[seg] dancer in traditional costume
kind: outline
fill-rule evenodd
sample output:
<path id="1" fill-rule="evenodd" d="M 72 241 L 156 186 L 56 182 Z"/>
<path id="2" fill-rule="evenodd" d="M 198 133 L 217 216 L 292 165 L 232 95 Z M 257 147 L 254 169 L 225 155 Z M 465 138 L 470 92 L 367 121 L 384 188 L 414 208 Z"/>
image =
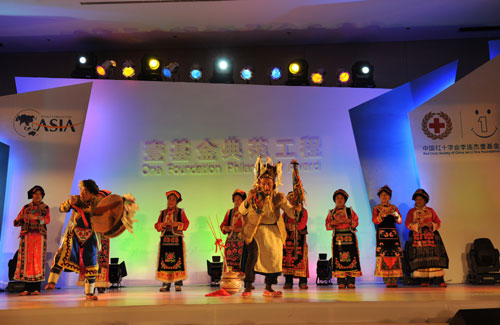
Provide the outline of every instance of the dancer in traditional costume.
<path id="1" fill-rule="evenodd" d="M 85 288 L 86 300 L 97 300 L 97 296 L 94 293 L 95 280 L 98 273 L 97 252 L 100 248 L 98 235 L 94 231 L 92 227 L 91 218 L 96 207 L 101 199 L 96 196 L 100 190 L 94 180 L 88 179 L 79 182 L 80 196 L 74 195 L 69 199 L 61 204 L 60 211 L 64 213 L 73 210 L 70 221 L 69 221 L 62 239 L 62 243 L 56 254 L 50 274 L 48 283 L 45 289 L 50 290 L 54 289 L 63 269 L 67 269 L 71 271 L 79 273 L 85 277 Z"/>
<path id="2" fill-rule="evenodd" d="M 250 190 L 247 199 L 240 205 L 239 210 L 243 217 L 242 237 L 247 245 L 248 255 L 245 267 L 245 289 L 242 295 L 246 297 L 251 296 L 252 284 L 255 279 L 255 273 L 265 275 L 265 285 L 264 296 L 273 297 L 282 297 L 282 292 L 272 289 L 272 285 L 277 283 L 277 279 L 282 271 L 283 248 L 286 238 L 286 229 L 280 210 L 284 210 L 287 215 L 293 218 L 294 214 L 293 209 L 283 193 L 278 192 L 278 188 L 281 184 L 282 163 L 272 164 L 270 157 L 264 165 L 260 157 L 258 157 L 255 167 L 254 189 Z"/>
<path id="3" fill-rule="evenodd" d="M 101 241 L 100 239 L 101 247 L 98 253 L 97 259 L 99 268 L 95 283 L 95 288 L 97 288 L 99 293 L 104 293 L 106 289 L 110 287 L 111 285 L 109 281 L 109 262 L 110 242 L 110 238 L 101 235 Z M 103 189 L 100 189 L 96 196 L 101 199 L 110 195 L 111 191 Z M 80 274 L 77 283 L 78 286 L 85 287 L 85 279 L 84 275 Z"/>
<path id="4" fill-rule="evenodd" d="M 32 199 L 31 203 L 25 205 L 21 210 L 14 222 L 14 227 L 21 227 L 19 238 L 20 238 L 17 263 L 14 278 L 14 280 L 25 282 L 25 290 L 19 295 L 39 295 L 41 288 L 41 281 L 45 280 L 45 266 L 47 242 L 47 229 L 46 225 L 50 222 L 50 212 L 49 208 L 42 200 L 45 195 L 44 189 L 40 186 L 36 185 L 28 191 L 28 199 Z"/>
<path id="5" fill-rule="evenodd" d="M 170 291 L 171 283 L 174 282 L 176 291 L 181 291 L 182 280 L 186 279 L 187 275 L 186 271 L 185 248 L 183 237 L 183 232 L 186 231 L 189 225 L 189 221 L 183 209 L 176 207 L 182 200 L 181 193 L 174 190 L 166 192 L 167 202 L 167 209 L 162 210 L 155 226 L 156 231 L 161 232 L 161 238 L 159 246 L 158 264 L 157 266 L 156 279 L 163 282 L 160 292 L 166 292 Z"/>
<path id="6" fill-rule="evenodd" d="M 285 277 L 284 289 L 292 289 L 293 285 L 293 278 L 299 278 L 299 289 L 307 289 L 307 278 L 309 277 L 308 260 L 308 249 L 306 237 L 307 233 L 307 225 L 308 215 L 307 210 L 303 208 L 301 202 L 296 209 L 297 219 L 290 218 L 283 212 L 283 217 L 286 227 L 287 236 L 283 252 L 283 274 Z M 288 193 L 287 197 L 291 205 L 294 203 L 294 191 Z"/>
<path id="7" fill-rule="evenodd" d="M 405 223 L 410 232 L 408 244 L 409 248 L 408 258 L 413 277 L 420 279 L 421 286 L 427 287 L 432 283 L 446 288 L 443 269 L 448 268 L 449 261 L 446 250 L 438 230 L 440 227 L 441 222 L 436 213 L 432 208 L 425 206 L 429 201 L 429 195 L 424 189 L 418 189 L 413 195 L 412 199 L 415 201 L 415 207 L 408 212 Z"/>
<path id="8" fill-rule="evenodd" d="M 334 209 L 329 211 L 326 221 L 326 230 L 333 230 L 332 247 L 332 254 L 333 258 L 332 267 L 332 276 L 337 277 L 338 289 L 351 288 L 355 288 L 355 278 L 362 275 L 359 255 L 359 251 L 356 233 L 356 229 L 358 225 L 358 217 L 351 207 L 346 207 L 345 204 L 349 197 L 346 191 L 339 189 L 333 193 L 333 199 L 336 205 Z"/>
<path id="9" fill-rule="evenodd" d="M 386 185 L 378 190 L 377 194 L 380 199 L 380 203 L 373 208 L 372 220 L 376 226 L 376 264 L 375 275 L 383 278 L 386 287 L 398 287 L 397 279 L 403 276 L 402 269 L 402 251 L 398 232 L 396 228 L 395 224 L 401 224 L 402 219 L 398 209 L 395 205 L 390 204 L 390 200 L 392 195 L 392 190 Z"/>
<path id="10" fill-rule="evenodd" d="M 220 227 L 223 234 L 228 234 L 225 244 L 226 248 L 225 249 L 226 265 L 229 269 L 229 271 L 238 272 L 244 272 L 244 265 L 242 265 L 243 257 L 246 252 L 244 241 L 241 237 L 240 234 L 243 224 L 242 216 L 238 209 L 240 205 L 247 197 L 245 191 L 237 188 L 232 195 L 232 199 L 234 204 L 233 208 L 228 210 Z"/>

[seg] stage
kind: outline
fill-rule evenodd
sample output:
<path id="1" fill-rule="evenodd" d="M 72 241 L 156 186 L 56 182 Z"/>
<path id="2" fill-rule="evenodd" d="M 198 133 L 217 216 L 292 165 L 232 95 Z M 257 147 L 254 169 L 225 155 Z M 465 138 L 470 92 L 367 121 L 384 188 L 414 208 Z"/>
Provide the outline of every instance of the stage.
<path id="1" fill-rule="evenodd" d="M 431 287 L 432 288 L 406 287 L 388 289 L 381 285 L 361 285 L 353 290 L 339 290 L 335 287 L 317 287 L 312 284 L 308 290 L 293 289 L 285 291 L 282 298 L 262 298 L 262 287 L 258 285 L 251 298 L 242 298 L 240 294 L 229 297 L 204 297 L 211 289 L 207 286 L 185 286 L 182 292 L 159 293 L 157 287 L 130 287 L 112 290 L 99 295 L 99 300 L 94 302 L 84 301 L 83 289 L 79 288 L 58 290 L 48 293 L 43 290 L 40 296 L 20 296 L 16 294 L 0 293 L 0 324 L 112 324 L 116 325 L 141 324 L 346 324 L 350 323 L 367 324 L 377 323 L 404 324 L 432 323 L 443 324 L 450 320 L 458 309 L 500 308 L 500 286 L 488 286 L 451 285 L 447 288 Z"/>

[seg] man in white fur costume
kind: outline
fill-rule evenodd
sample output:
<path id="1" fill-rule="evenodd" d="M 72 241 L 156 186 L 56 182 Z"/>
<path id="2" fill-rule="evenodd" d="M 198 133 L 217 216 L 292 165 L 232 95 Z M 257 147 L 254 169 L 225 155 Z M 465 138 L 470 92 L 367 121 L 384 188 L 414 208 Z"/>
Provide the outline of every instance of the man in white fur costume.
<path id="1" fill-rule="evenodd" d="M 263 295 L 270 297 L 281 297 L 283 293 L 272 289 L 272 285 L 277 283 L 277 279 L 282 270 L 283 245 L 286 239 L 286 231 L 284 221 L 281 213 L 282 209 L 290 218 L 294 218 L 293 208 L 288 201 L 283 193 L 278 192 L 278 188 L 281 184 L 282 163 L 273 164 L 269 157 L 265 165 L 259 156 L 255 165 L 255 177 L 254 188 L 250 190 L 248 196 L 239 207 L 239 211 L 243 216 L 243 226 L 241 234 L 247 246 L 248 254 L 245 270 L 245 289 L 242 296 L 246 297 L 251 296 L 251 292 L 256 273 L 264 275 L 266 287 Z"/>

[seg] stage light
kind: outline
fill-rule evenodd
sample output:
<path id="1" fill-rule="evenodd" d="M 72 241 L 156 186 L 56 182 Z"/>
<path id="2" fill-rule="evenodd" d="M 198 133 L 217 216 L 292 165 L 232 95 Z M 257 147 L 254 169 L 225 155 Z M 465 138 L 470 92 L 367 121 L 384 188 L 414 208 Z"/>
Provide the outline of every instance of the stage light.
<path id="1" fill-rule="evenodd" d="M 270 79 L 273 80 L 280 80 L 282 77 L 282 72 L 281 68 L 277 67 L 273 67 L 271 70 L 270 75 Z"/>
<path id="2" fill-rule="evenodd" d="M 319 258 L 317 262 L 317 270 L 316 285 L 332 285 L 331 278 L 332 280 L 332 259 L 328 260 L 327 259 L 327 254 L 325 253 L 319 253 Z"/>
<path id="3" fill-rule="evenodd" d="M 91 53 L 85 53 L 87 54 L 82 54 L 78 56 L 78 58 L 76 62 L 76 66 L 72 73 L 71 72 L 71 77 L 76 78 L 83 78 L 92 79 L 97 78 L 96 68 L 97 66 L 97 58 L 95 54 Z"/>
<path id="4" fill-rule="evenodd" d="M 321 85 L 324 81 L 324 74 L 325 76 L 324 70 L 320 69 L 315 72 L 314 71 L 311 75 L 311 80 L 313 84 L 317 85 Z"/>
<path id="5" fill-rule="evenodd" d="M 214 62 L 214 68 L 213 75 L 210 81 L 212 83 L 234 83 L 233 76 L 233 68 L 232 64 L 230 60 L 226 58 L 221 58 L 215 61 Z"/>
<path id="6" fill-rule="evenodd" d="M 350 81 L 351 77 L 349 73 L 345 71 L 342 72 L 341 71 L 338 78 L 339 82 L 344 84 Z"/>
<path id="7" fill-rule="evenodd" d="M 294 75 L 300 72 L 301 68 L 300 70 L 300 65 L 297 63 L 292 63 L 289 65 L 289 69 L 290 73 L 294 74 Z"/>
<path id="8" fill-rule="evenodd" d="M 202 69 L 200 65 L 198 64 L 194 64 L 191 66 L 190 73 L 190 78 L 193 80 L 197 81 L 201 80 L 202 76 Z"/>
<path id="9" fill-rule="evenodd" d="M 300 86 L 305 86 L 309 85 L 308 64 L 306 60 L 302 59 L 294 60 L 288 65 L 288 79 L 285 85 Z"/>
<path id="10" fill-rule="evenodd" d="M 337 72 L 337 86 L 346 86 L 350 84 L 351 80 L 351 74 L 347 71 L 344 69 L 338 69 Z"/>
<path id="11" fill-rule="evenodd" d="M 119 264 L 118 265 L 119 259 L 120 258 L 112 258 L 110 259 L 109 268 L 109 280 L 112 285 L 116 283 L 116 287 L 120 287 L 122 279 L 127 276 L 127 271 L 125 261 L 123 261 Z"/>
<path id="12" fill-rule="evenodd" d="M 112 60 L 106 60 L 106 61 L 96 67 L 96 71 L 99 77 L 104 78 L 110 78 L 116 66 L 116 61 Z"/>
<path id="13" fill-rule="evenodd" d="M 207 272 L 211 279 L 211 281 L 210 285 L 213 286 L 218 286 L 220 282 L 223 270 L 223 262 L 220 261 L 220 256 L 212 256 L 212 261 L 211 263 L 208 259 L 207 262 Z"/>
<path id="14" fill-rule="evenodd" d="M 492 285 L 500 282 L 500 263 L 499 250 L 495 248 L 489 238 L 479 238 L 474 240 L 473 244 L 471 245 L 470 250 L 467 254 L 467 260 L 469 268 L 468 282 L 474 284 L 488 284 Z"/>
<path id="15" fill-rule="evenodd" d="M 375 87 L 374 76 L 374 67 L 367 61 L 357 61 L 352 67 L 352 87 L 364 87 L 373 88 Z"/>
<path id="16" fill-rule="evenodd" d="M 141 72 L 139 75 L 139 80 L 147 80 L 158 81 L 162 80 L 162 72 L 160 68 L 161 64 L 161 60 L 157 56 L 151 55 L 144 55 L 141 61 Z"/>
<path id="17" fill-rule="evenodd" d="M 154 58 L 150 59 L 149 58 L 148 65 L 151 70 L 157 70 L 160 66 L 160 61 L 158 59 Z"/>
<path id="18" fill-rule="evenodd" d="M 245 67 L 240 71 L 240 75 L 241 79 L 247 81 L 247 82 L 251 80 L 253 76 L 253 71 L 251 67 Z"/>
<path id="19" fill-rule="evenodd" d="M 127 60 L 123 63 L 122 70 L 122 74 L 125 78 L 130 79 L 134 77 L 135 75 L 135 66 L 132 60 Z"/>
<path id="20" fill-rule="evenodd" d="M 163 75 L 166 79 L 172 79 L 173 75 L 178 72 L 179 64 L 176 62 L 171 62 L 173 63 L 169 63 L 168 65 L 164 67 L 162 71 Z"/>
<path id="21" fill-rule="evenodd" d="M 217 63 L 218 70 L 222 72 L 227 71 L 227 70 L 229 67 L 229 63 L 227 59 L 220 59 Z"/>

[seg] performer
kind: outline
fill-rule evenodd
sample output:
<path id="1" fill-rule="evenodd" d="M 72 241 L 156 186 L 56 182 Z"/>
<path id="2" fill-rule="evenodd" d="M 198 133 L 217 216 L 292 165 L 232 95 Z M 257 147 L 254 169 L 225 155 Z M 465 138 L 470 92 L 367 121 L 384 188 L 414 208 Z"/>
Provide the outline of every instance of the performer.
<path id="1" fill-rule="evenodd" d="M 362 275 L 359 255 L 359 251 L 356 233 L 356 229 L 358 225 L 358 217 L 351 207 L 346 207 L 345 203 L 348 199 L 348 194 L 342 189 L 337 189 L 333 195 L 333 199 L 336 205 L 334 209 L 329 211 L 326 221 L 326 230 L 333 230 L 332 247 L 333 264 L 332 267 L 332 276 L 337 277 L 338 289 L 351 288 L 355 288 L 355 278 Z"/>
<path id="2" fill-rule="evenodd" d="M 109 261 L 110 243 L 110 239 L 104 236 L 101 236 L 101 247 L 99 251 L 97 256 L 98 264 L 99 268 L 95 283 L 95 287 L 99 293 L 104 293 L 106 289 L 110 287 L 111 285 L 109 281 Z M 108 190 L 100 189 L 96 197 L 101 199 L 110 195 L 112 192 Z M 85 287 L 85 279 L 84 275 L 80 274 L 77 283 L 78 287 L 79 286 Z"/>
<path id="3" fill-rule="evenodd" d="M 415 207 L 408 212 L 405 223 L 410 232 L 408 244 L 410 248 L 408 257 L 409 261 L 409 265 L 412 272 L 412 277 L 420 279 L 421 286 L 428 287 L 431 281 L 435 284 L 443 287 L 447 286 L 444 280 L 444 272 L 442 269 L 448 268 L 449 260 L 442 240 L 438 230 L 440 227 L 441 222 L 436 213 L 432 208 L 425 206 L 429 201 L 429 194 L 423 189 L 419 189 L 413 194 L 412 198 L 415 202 Z"/>
<path id="4" fill-rule="evenodd" d="M 306 239 L 307 231 L 307 225 L 308 215 L 307 210 L 303 208 L 301 203 L 299 203 L 298 207 L 295 208 L 298 216 L 297 225 L 297 229 L 295 229 L 295 219 L 289 217 L 283 212 L 283 217 L 286 227 L 287 238 L 283 252 L 283 274 L 285 277 L 284 289 L 292 289 L 293 285 L 293 278 L 299 278 L 299 289 L 308 289 L 307 282 L 307 278 L 309 277 L 308 260 L 308 248 Z M 287 198 L 292 206 L 294 202 L 294 192 L 292 191 L 288 193 Z M 297 247 L 294 247 L 294 239 L 297 235 Z"/>
<path id="5" fill-rule="evenodd" d="M 85 288 L 86 300 L 97 300 L 97 296 L 94 293 L 95 280 L 98 273 L 97 256 L 97 252 L 100 248 L 99 237 L 93 230 L 91 220 L 94 210 L 101 199 L 96 196 L 100 190 L 94 180 L 89 179 L 80 181 L 79 186 L 80 192 L 79 196 L 71 196 L 71 198 L 61 204 L 60 209 L 61 212 L 69 212 L 72 208 L 73 211 L 63 236 L 61 245 L 56 254 L 50 274 L 48 283 L 44 289 L 53 291 L 63 269 L 65 269 L 82 274 L 85 278 Z"/>
<path id="6" fill-rule="evenodd" d="M 376 192 L 380 199 L 380 204 L 376 205 L 373 209 L 372 219 L 377 228 L 376 235 L 377 233 L 376 241 L 377 245 L 376 252 L 376 264 L 375 275 L 383 278 L 384 282 L 388 288 L 393 287 L 398 287 L 397 278 L 403 276 L 402 269 L 402 252 L 398 232 L 396 228 L 395 223 L 401 224 L 402 219 L 398 209 L 395 205 L 390 204 L 390 200 L 392 195 L 392 191 L 387 184 L 385 185 Z"/>
<path id="7" fill-rule="evenodd" d="M 238 210 L 239 206 L 247 197 L 246 192 L 240 189 L 236 189 L 231 196 L 234 204 L 233 208 L 228 210 L 220 227 L 223 234 L 228 234 L 225 245 L 226 246 L 225 253 L 227 267 L 234 272 L 240 272 L 244 271 L 243 258 L 246 252 L 244 241 L 240 236 L 240 231 L 241 233 L 243 223 L 242 216 Z"/>
<path id="8" fill-rule="evenodd" d="M 14 280 L 25 282 L 25 290 L 19 294 L 22 296 L 31 295 L 39 295 L 41 288 L 41 281 L 45 280 L 45 266 L 47 242 L 47 229 L 46 225 L 50 222 L 50 212 L 49 207 L 41 201 L 45 195 L 44 189 L 40 185 L 36 185 L 28 191 L 28 199 L 32 199 L 31 203 L 25 205 L 21 210 L 14 222 L 14 227 L 21 227 L 19 238 L 20 238 L 17 263 L 14 278 Z"/>
<path id="9" fill-rule="evenodd" d="M 170 291 L 171 283 L 175 281 L 175 291 L 181 291 L 182 280 L 186 279 L 185 250 L 185 246 L 183 238 L 183 232 L 187 230 L 189 222 L 183 209 L 176 207 L 182 200 L 181 193 L 174 190 L 166 192 L 167 202 L 167 209 L 162 210 L 155 226 L 156 231 L 161 232 L 161 238 L 159 246 L 158 264 L 157 266 L 156 279 L 163 282 L 163 286 L 160 288 L 160 292 L 166 292 Z"/>
<path id="10" fill-rule="evenodd" d="M 246 297 L 251 296 L 252 284 L 255 279 L 255 272 L 264 275 L 266 286 L 263 295 L 269 297 L 281 297 L 283 292 L 273 290 L 272 285 L 277 283 L 277 278 L 281 273 L 282 269 L 283 247 L 286 237 L 285 225 L 279 209 L 283 209 L 289 217 L 294 218 L 293 209 L 286 199 L 283 193 L 278 192 L 278 187 L 281 183 L 282 164 L 279 162 L 273 166 L 271 159 L 267 158 L 267 163 L 263 164 L 260 156 L 255 165 L 254 189 L 250 190 L 248 196 L 238 209 L 243 216 L 242 236 L 247 245 L 248 255 L 245 267 L 245 289 L 242 296 Z"/>

